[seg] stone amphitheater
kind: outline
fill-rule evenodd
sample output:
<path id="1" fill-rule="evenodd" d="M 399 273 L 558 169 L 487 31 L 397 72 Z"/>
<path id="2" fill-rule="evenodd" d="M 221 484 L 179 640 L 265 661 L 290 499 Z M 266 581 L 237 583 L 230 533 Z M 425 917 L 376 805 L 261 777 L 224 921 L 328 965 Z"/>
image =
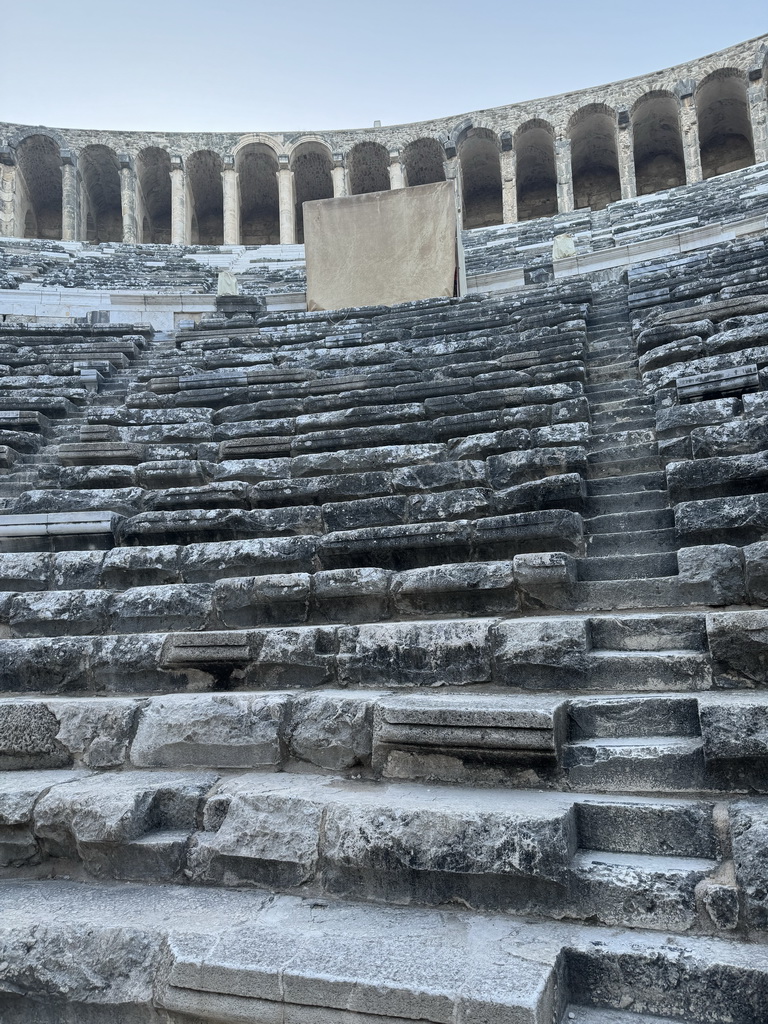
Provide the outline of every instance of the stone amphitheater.
<path id="1" fill-rule="evenodd" d="M 768 999 L 768 35 L 669 70 L 599 88 L 426 123 L 341 132 L 223 135 L 71 131 L 0 123 L 0 1021 L 19 1024 L 767 1024 Z M 301 204 L 446 180 L 457 182 L 467 285 L 461 297 L 307 313 Z M 238 295 L 216 295 L 220 271 L 236 278 Z"/>

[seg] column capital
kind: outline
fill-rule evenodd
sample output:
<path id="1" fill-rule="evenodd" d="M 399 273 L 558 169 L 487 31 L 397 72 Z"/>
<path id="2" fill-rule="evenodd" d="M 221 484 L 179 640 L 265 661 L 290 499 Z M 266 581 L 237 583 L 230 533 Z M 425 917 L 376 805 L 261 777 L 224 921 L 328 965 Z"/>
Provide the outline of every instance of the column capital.
<path id="1" fill-rule="evenodd" d="M 753 82 L 760 81 L 763 77 L 763 69 L 760 67 L 749 69 L 748 74 L 748 78 L 749 82 Z"/>
<path id="2" fill-rule="evenodd" d="M 277 158 L 278 168 L 279 171 L 286 171 L 291 170 L 290 165 L 290 160 L 288 154 L 279 154 Z"/>
<path id="3" fill-rule="evenodd" d="M 133 161 L 129 154 L 125 153 L 119 153 L 118 156 L 118 162 L 121 170 L 133 170 Z"/>
<path id="4" fill-rule="evenodd" d="M 68 148 L 60 148 L 60 156 L 62 165 L 70 165 L 75 167 L 77 162 L 74 151 Z"/>
<path id="5" fill-rule="evenodd" d="M 340 152 L 332 153 L 332 161 L 333 167 L 339 168 L 343 168 L 345 164 L 344 154 Z"/>
<path id="6" fill-rule="evenodd" d="M 4 164 L 8 166 L 13 166 L 16 162 L 15 153 L 11 147 L 6 145 L 0 146 L 0 164 Z"/>
<path id="7" fill-rule="evenodd" d="M 224 171 L 235 171 L 235 158 L 233 154 L 228 154 L 223 157 L 222 162 L 222 167 Z"/>
<path id="8" fill-rule="evenodd" d="M 401 157 L 401 151 L 399 148 L 389 149 L 389 160 L 390 164 L 396 163 L 400 161 Z"/>
<path id="9" fill-rule="evenodd" d="M 501 150 L 504 152 L 511 151 L 514 146 L 514 137 L 512 133 L 508 131 L 503 131 L 500 136 Z"/>
<path id="10" fill-rule="evenodd" d="M 620 109 L 617 113 L 617 123 L 619 129 L 625 129 L 631 126 L 631 119 L 629 110 L 625 109 Z"/>
<path id="11" fill-rule="evenodd" d="M 182 170 L 184 169 L 184 165 L 182 156 L 177 154 L 170 157 L 171 171 Z"/>
<path id="12" fill-rule="evenodd" d="M 696 83 L 691 79 L 682 79 L 678 81 L 673 90 L 682 102 L 692 99 L 695 91 Z"/>

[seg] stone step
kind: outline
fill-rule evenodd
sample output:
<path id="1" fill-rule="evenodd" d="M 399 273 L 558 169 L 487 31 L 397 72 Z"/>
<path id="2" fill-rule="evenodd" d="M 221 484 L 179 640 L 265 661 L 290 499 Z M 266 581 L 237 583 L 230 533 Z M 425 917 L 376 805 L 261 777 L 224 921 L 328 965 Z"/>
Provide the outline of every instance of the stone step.
<path id="1" fill-rule="evenodd" d="M 583 508 L 585 524 L 590 516 L 603 516 L 616 513 L 665 510 L 669 508 L 669 498 L 666 490 L 642 490 L 610 494 L 597 495 L 587 498 Z"/>
<path id="2" fill-rule="evenodd" d="M 629 535 L 624 532 L 602 532 L 585 536 L 587 555 L 591 557 L 603 557 L 615 555 L 638 554 L 646 554 L 675 551 L 680 547 L 674 527 L 643 530 L 637 529 Z M 645 513 L 626 513 L 627 517 L 636 516 L 641 522 Z"/>
<path id="3" fill-rule="evenodd" d="M 491 999 L 494 1015 L 517 1024 L 571 1024 L 568 1013 L 582 1014 L 575 1024 L 666 1024 L 686 1018 L 699 1024 L 758 1024 L 768 991 L 768 956 L 762 946 L 709 936 L 685 935 L 685 958 L 668 936 L 636 927 L 627 936 L 597 925 L 529 921 L 453 908 L 385 907 L 363 902 L 274 893 L 264 889 L 212 891 L 202 887 L 55 880 L 0 882 L 5 915 L 0 936 L 6 949 L 8 989 L 43 992 L 50 1020 L 109 1024 L 130 1015 L 148 1020 L 159 1011 L 197 1020 L 305 1019 L 307 1006 L 326 1020 L 340 1022 L 351 1012 L 372 1014 L 387 1023 L 409 1018 L 439 1024 L 464 1014 L 468 1020 L 486 1020 Z M 27 996 L 8 994 L 3 1003 L 13 1024 L 33 1024 Z M 130 990 L 115 977 L 115 960 L 131 978 Z M 62 944 L 79 950 L 77 958 L 60 958 Z M 58 963 L 56 981 L 50 977 L 50 963 Z"/>
<path id="4" fill-rule="evenodd" d="M 610 460 L 623 457 L 628 461 L 644 456 L 658 456 L 658 450 L 655 433 L 651 428 L 642 429 L 622 429 L 605 432 L 599 436 L 590 438 L 588 444 L 588 454 L 591 462 L 598 462 L 602 460 Z"/>
<path id="5" fill-rule="evenodd" d="M 692 690 L 708 689 L 711 685 L 712 675 L 709 654 L 697 650 L 673 649 L 646 651 L 610 651 L 592 650 L 588 656 L 588 677 L 590 687 L 608 691 L 619 688 L 640 691 L 658 691 L 666 688 Z"/>
<path id="6" fill-rule="evenodd" d="M 619 430 L 636 431 L 652 430 L 655 426 L 655 415 L 647 413 L 641 413 L 637 415 L 631 415 L 631 409 L 627 415 L 619 415 L 612 413 L 604 416 L 596 415 L 591 416 L 591 424 L 594 433 L 604 435 L 615 432 Z"/>
<path id="7" fill-rule="evenodd" d="M 567 743 L 563 749 L 563 765 L 572 789 L 594 792 L 697 792 L 702 790 L 705 772 L 703 740 L 694 737 L 633 737 L 588 739 Z"/>
<path id="8" fill-rule="evenodd" d="M 596 616 L 590 618 L 590 632 L 592 648 L 602 650 L 644 651 L 657 650 L 682 649 L 704 651 L 707 647 L 705 617 L 696 613 L 673 614 L 660 612 L 641 615 Z M 670 708 L 665 708 L 663 716 L 668 717 Z M 658 732 L 660 727 L 656 725 L 653 731 Z M 645 705 L 646 713 L 649 706 L 646 701 Z"/>
<path id="9" fill-rule="evenodd" d="M 623 511 L 603 514 L 589 518 L 585 518 L 584 523 L 585 534 L 592 538 L 598 535 L 618 533 L 634 534 L 650 531 L 656 532 L 666 530 L 674 527 L 674 514 L 670 508 Z"/>
<path id="10" fill-rule="evenodd" d="M 660 461 L 657 452 L 650 452 L 623 459 L 616 449 L 609 449 L 602 452 L 588 454 L 588 473 L 587 478 L 588 486 L 591 481 L 602 480 L 613 477 L 625 477 L 625 481 L 640 474 L 651 474 L 658 475 L 660 471 Z"/>
<path id="11" fill-rule="evenodd" d="M 630 473 L 623 475 L 620 480 L 613 476 L 587 480 L 587 493 L 590 497 L 594 496 L 611 495 L 619 493 L 633 493 L 649 490 L 659 492 L 666 492 L 666 477 L 664 471 L 657 470 L 639 473 Z"/>
<path id="12" fill-rule="evenodd" d="M 657 579 L 661 577 L 676 577 L 678 572 L 677 555 L 672 552 L 656 552 L 647 554 L 628 554 L 601 556 L 593 556 L 577 559 L 577 572 L 579 580 L 590 581 L 615 580 L 615 581 Z"/>

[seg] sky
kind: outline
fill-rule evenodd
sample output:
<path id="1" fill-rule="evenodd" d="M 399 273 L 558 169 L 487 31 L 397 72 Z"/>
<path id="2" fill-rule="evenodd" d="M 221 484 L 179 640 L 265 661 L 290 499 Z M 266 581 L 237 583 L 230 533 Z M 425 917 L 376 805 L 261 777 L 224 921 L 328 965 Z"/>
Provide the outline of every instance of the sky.
<path id="1" fill-rule="evenodd" d="M 270 0 L 23 0 L 5 6 L 0 44 L 0 121 L 53 127 L 175 131 L 278 131 L 359 128 L 431 119 L 594 86 L 666 68 L 768 32 L 768 0 L 694 0 L 630 0 L 463 0 Z"/>

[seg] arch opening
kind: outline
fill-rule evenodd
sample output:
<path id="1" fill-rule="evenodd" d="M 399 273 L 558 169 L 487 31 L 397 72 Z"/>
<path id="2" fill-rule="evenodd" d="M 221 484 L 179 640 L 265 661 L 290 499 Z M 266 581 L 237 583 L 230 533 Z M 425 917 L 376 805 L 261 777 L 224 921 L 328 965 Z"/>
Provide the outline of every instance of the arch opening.
<path id="1" fill-rule="evenodd" d="M 462 178 L 463 216 L 463 227 L 468 229 L 501 224 L 503 220 L 502 188 L 499 144 L 495 135 L 488 130 L 471 128 L 459 145 L 458 152 Z"/>
<path id="2" fill-rule="evenodd" d="M 193 244 L 210 245 L 223 245 L 223 206 L 222 159 L 217 153 L 209 150 L 200 150 L 191 154 L 186 162 L 187 185 L 191 208 L 190 215 L 190 236 Z"/>
<path id="3" fill-rule="evenodd" d="M 660 93 L 643 96 L 635 106 L 632 115 L 632 125 L 634 145 L 634 160 L 637 195 L 644 195 L 685 184 L 686 179 L 685 164 L 677 101 L 673 95 Z"/>
<path id="4" fill-rule="evenodd" d="M 371 142 L 363 142 L 354 146 L 349 154 L 348 159 L 350 194 L 365 194 L 378 191 L 386 191 L 390 190 L 389 165 L 389 152 L 382 144 Z"/>
<path id="5" fill-rule="evenodd" d="M 162 244 L 171 244 L 171 189 L 170 174 L 171 168 L 170 157 L 166 151 L 155 147 L 149 147 L 139 153 L 137 159 L 138 183 L 144 210 L 141 242 L 145 243 Z"/>
<path id="6" fill-rule="evenodd" d="M 296 240 L 300 243 L 304 243 L 303 212 L 303 202 L 331 198 L 334 194 L 332 171 L 332 160 L 327 148 L 318 143 L 308 142 L 299 146 L 292 156 L 291 164 L 294 174 L 296 214 Z"/>
<path id="7" fill-rule="evenodd" d="M 745 81 L 740 72 L 734 71 L 714 72 L 700 84 L 696 92 L 696 103 L 698 119 L 702 177 L 707 179 L 752 165 L 755 161 L 754 148 Z"/>
<path id="8" fill-rule="evenodd" d="M 25 236 L 49 240 L 60 240 L 62 236 L 62 172 L 59 148 L 51 138 L 45 135 L 30 135 L 21 141 L 16 150 L 18 168 L 23 182 L 22 195 Z"/>
<path id="9" fill-rule="evenodd" d="M 409 143 L 405 148 L 403 154 L 403 164 L 406 174 L 406 178 L 408 186 L 415 186 L 445 181 L 445 168 L 444 163 L 445 155 L 442 145 L 434 138 L 422 138 Z"/>
<path id="10" fill-rule="evenodd" d="M 517 191 L 517 215 L 519 222 L 554 215 L 558 212 L 557 189 L 557 180 L 554 145 L 554 138 L 551 128 L 547 125 L 533 123 L 522 128 L 515 139 L 515 148 Z"/>
<path id="11" fill-rule="evenodd" d="M 278 186 L 277 179 L 278 164 L 275 153 L 268 147 L 260 143 L 253 143 L 242 148 L 236 156 L 236 168 L 239 174 L 240 196 L 241 243 L 248 245 L 279 244 L 280 239 Z"/>
<path id="12" fill-rule="evenodd" d="M 80 156 L 79 165 L 82 177 L 86 212 L 86 239 L 90 241 L 107 242 L 121 242 L 123 237 L 122 209 L 119 166 L 116 154 L 108 147 L 101 145 L 92 145 L 84 148 Z"/>
<path id="13" fill-rule="evenodd" d="M 590 107 L 578 112 L 572 120 L 570 132 L 574 203 L 575 209 L 588 208 L 597 211 L 622 198 L 616 140 L 616 123 L 614 114 L 604 107 Z"/>

